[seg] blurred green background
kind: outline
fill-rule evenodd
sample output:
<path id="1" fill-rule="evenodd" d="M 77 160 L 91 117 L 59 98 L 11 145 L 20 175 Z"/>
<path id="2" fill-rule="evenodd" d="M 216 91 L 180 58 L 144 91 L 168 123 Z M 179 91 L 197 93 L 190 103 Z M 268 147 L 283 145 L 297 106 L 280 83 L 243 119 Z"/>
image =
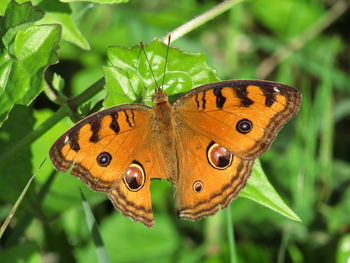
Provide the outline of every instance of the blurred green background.
<path id="1" fill-rule="evenodd" d="M 151 187 L 156 225 L 150 229 L 123 216 L 114 210 L 104 194 L 93 192 L 72 176 L 55 172 L 48 159 L 44 165 L 23 200 L 11 223 L 0 240 L 0 262 L 97 262 L 96 250 L 86 223 L 79 188 L 83 191 L 97 220 L 105 248 L 112 262 L 230 262 L 230 247 L 227 236 L 227 224 L 234 227 L 237 262 L 350 262 L 350 64 L 350 21 L 349 2 L 340 0 L 252 0 L 241 2 L 228 11 L 178 39 L 172 45 L 185 51 L 206 53 L 208 62 L 222 79 L 266 79 L 288 84 L 302 90 L 303 100 L 300 112 L 280 133 L 270 150 L 260 158 L 268 178 L 286 202 L 301 217 L 302 223 L 294 222 L 245 198 L 239 198 L 231 203 L 232 222 L 228 222 L 224 212 L 197 222 L 179 220 L 175 213 L 172 186 L 167 182 L 153 181 Z M 33 25 L 54 23 L 63 25 L 62 37 L 51 39 L 53 51 L 59 47 L 56 58 L 53 52 L 47 63 L 59 62 L 48 67 L 44 75 L 52 87 L 55 72 L 64 80 L 64 94 L 69 98 L 79 95 L 95 82 L 103 77 L 102 66 L 107 64 L 107 48 L 112 45 L 132 47 L 141 40 L 146 44 L 155 37 L 161 37 L 196 16 L 218 5 L 221 1 L 195 0 L 161 0 L 147 1 L 135 0 L 120 4 L 102 5 L 98 3 L 54 0 L 31 1 L 43 14 L 35 19 L 31 16 L 21 18 L 6 16 L 10 0 L 0 0 L 0 33 L 2 38 L 0 64 L 2 77 L 8 64 L 18 69 L 12 76 L 26 74 L 20 60 L 10 55 L 28 47 L 19 48 L 13 37 L 20 29 L 11 30 L 11 21 L 22 19 L 37 21 Z M 46 156 L 51 145 L 57 137 L 74 124 L 67 116 L 37 138 L 31 137 L 16 152 L 11 152 L 13 146 L 34 131 L 60 108 L 50 94 L 51 89 L 40 80 L 46 66 L 42 66 L 37 72 L 39 77 L 30 81 L 42 87 L 40 95 L 16 100 L 16 104 L 27 104 L 14 106 L 0 130 L 0 217 L 3 222 L 28 180 Z M 78 113 L 85 113 L 99 103 L 104 96 L 102 92 L 78 109 Z M 0 97 L 3 93 L 7 84 L 0 78 Z M 13 81 L 13 87 L 23 87 L 24 83 Z M 12 99 L 17 95 L 8 91 L 7 96 Z"/>

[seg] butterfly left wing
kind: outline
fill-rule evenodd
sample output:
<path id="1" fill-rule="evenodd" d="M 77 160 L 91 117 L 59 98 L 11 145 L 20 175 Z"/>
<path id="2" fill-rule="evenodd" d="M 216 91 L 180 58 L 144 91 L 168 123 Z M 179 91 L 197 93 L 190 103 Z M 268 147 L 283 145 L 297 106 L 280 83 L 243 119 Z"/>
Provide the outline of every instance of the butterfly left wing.
<path id="1" fill-rule="evenodd" d="M 139 104 L 126 104 L 113 107 L 96 113 L 82 120 L 58 139 L 51 148 L 49 154 L 52 162 L 58 171 L 69 171 L 85 183 L 92 189 L 96 191 L 106 192 L 116 208 L 126 215 L 149 226 L 153 225 L 153 220 L 150 187 L 151 178 L 167 177 L 162 171 L 165 171 L 164 164 L 159 160 L 153 147 L 157 145 L 157 141 L 153 138 L 151 130 L 151 122 L 152 114 L 150 108 Z"/>
<path id="2" fill-rule="evenodd" d="M 146 133 L 142 129 L 149 129 L 150 112 L 150 108 L 142 105 L 132 104 L 127 104 L 109 108 L 86 117 L 58 138 L 51 148 L 49 154 L 51 160 L 53 164 L 58 171 L 69 171 L 85 183 L 91 188 L 96 191 L 107 192 L 111 190 L 122 172 L 126 170 L 131 157 L 132 152 L 145 138 Z"/>
<path id="3" fill-rule="evenodd" d="M 166 165 L 163 159 L 158 156 L 157 146 L 159 141 L 157 139 L 153 134 L 150 134 L 138 148 L 138 150 L 133 157 L 132 165 L 127 169 L 131 171 L 130 178 L 133 179 L 132 171 L 140 174 L 139 178 L 144 178 L 144 180 L 137 183 L 136 186 L 132 180 L 128 184 L 126 179 L 120 180 L 107 195 L 112 202 L 115 208 L 122 212 L 125 215 L 132 218 L 133 220 L 141 222 L 150 228 L 154 223 L 152 208 L 150 188 L 151 178 L 157 178 L 168 179 L 169 177 L 166 171 Z"/>

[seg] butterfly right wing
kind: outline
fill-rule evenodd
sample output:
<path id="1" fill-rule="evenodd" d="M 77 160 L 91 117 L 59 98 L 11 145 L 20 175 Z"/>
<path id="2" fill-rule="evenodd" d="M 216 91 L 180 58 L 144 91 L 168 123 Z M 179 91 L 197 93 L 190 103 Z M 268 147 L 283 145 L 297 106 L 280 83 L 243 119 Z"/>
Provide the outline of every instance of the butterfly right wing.
<path id="1" fill-rule="evenodd" d="M 233 198 L 237 196 L 239 192 L 246 183 L 251 171 L 254 159 L 267 150 L 283 124 L 296 114 L 299 108 L 301 100 L 301 95 L 299 91 L 286 85 L 267 81 L 241 80 L 239 81 L 222 81 L 201 86 L 190 91 L 181 96 L 174 102 L 173 107 L 176 114 L 179 169 L 179 176 L 175 179 L 176 191 L 176 203 L 180 217 L 195 220 L 216 213 L 220 207 L 225 208 Z"/>
<path id="2" fill-rule="evenodd" d="M 190 128 L 222 145 L 239 156 L 244 158 L 253 159 L 257 157 L 267 150 L 273 141 L 278 132 L 286 122 L 294 116 L 299 109 L 301 101 L 301 93 L 296 89 L 287 85 L 268 81 L 254 80 L 235 80 L 231 81 L 224 81 L 207 84 L 193 89 L 181 96 L 174 102 L 173 106 L 178 115 Z"/>
<path id="3" fill-rule="evenodd" d="M 176 190 L 176 207 L 180 217 L 192 220 L 196 220 L 206 216 L 215 214 L 220 208 L 226 208 L 234 198 L 238 195 L 240 191 L 245 185 L 251 173 L 252 166 L 255 160 L 244 159 L 228 151 L 211 140 L 188 127 L 184 124 L 177 129 L 178 138 L 179 160 L 179 177 L 175 180 Z"/>

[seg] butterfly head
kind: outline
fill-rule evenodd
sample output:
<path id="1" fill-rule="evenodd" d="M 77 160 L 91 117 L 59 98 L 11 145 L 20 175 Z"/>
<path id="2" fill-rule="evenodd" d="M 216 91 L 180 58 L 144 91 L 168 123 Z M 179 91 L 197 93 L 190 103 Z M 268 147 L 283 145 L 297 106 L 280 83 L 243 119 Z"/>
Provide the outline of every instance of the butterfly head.
<path id="1" fill-rule="evenodd" d="M 165 60 L 163 76 L 162 84 L 163 85 L 159 86 L 156 79 L 146 52 L 143 45 L 142 41 L 140 41 L 140 45 L 141 49 L 145 56 L 145 57 L 150 69 L 150 71 L 154 80 L 155 86 L 155 93 L 153 97 L 152 98 L 153 103 L 156 104 L 167 102 L 168 102 L 168 96 L 164 91 L 163 93 L 163 88 L 165 79 L 166 69 L 168 57 L 169 48 L 171 40 L 171 36 L 169 33 L 168 38 L 168 44 L 167 44 Z"/>
<path id="2" fill-rule="evenodd" d="M 156 104 L 164 102 L 168 102 L 168 95 L 160 88 L 156 88 L 155 93 L 152 98 L 153 103 Z"/>

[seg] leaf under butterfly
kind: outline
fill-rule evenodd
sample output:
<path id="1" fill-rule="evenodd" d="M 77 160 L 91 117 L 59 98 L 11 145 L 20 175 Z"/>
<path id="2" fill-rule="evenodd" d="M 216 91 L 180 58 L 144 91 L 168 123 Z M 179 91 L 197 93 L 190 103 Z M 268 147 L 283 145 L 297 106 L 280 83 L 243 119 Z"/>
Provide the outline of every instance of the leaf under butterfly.
<path id="1" fill-rule="evenodd" d="M 109 66 L 103 68 L 106 78 L 106 82 L 105 86 L 108 92 L 104 105 L 107 107 L 123 103 L 137 102 L 152 106 L 151 98 L 154 93 L 155 87 L 163 85 L 164 89 L 169 96 L 183 93 L 194 87 L 219 80 L 215 73 L 215 70 L 209 67 L 206 62 L 206 58 L 205 54 L 199 53 L 186 53 L 176 48 L 169 47 L 165 76 L 164 74 L 167 46 L 162 41 L 155 39 L 148 45 L 143 46 L 149 62 L 149 65 L 140 45 L 135 46 L 131 48 L 117 47 L 112 47 L 108 49 Z"/>

